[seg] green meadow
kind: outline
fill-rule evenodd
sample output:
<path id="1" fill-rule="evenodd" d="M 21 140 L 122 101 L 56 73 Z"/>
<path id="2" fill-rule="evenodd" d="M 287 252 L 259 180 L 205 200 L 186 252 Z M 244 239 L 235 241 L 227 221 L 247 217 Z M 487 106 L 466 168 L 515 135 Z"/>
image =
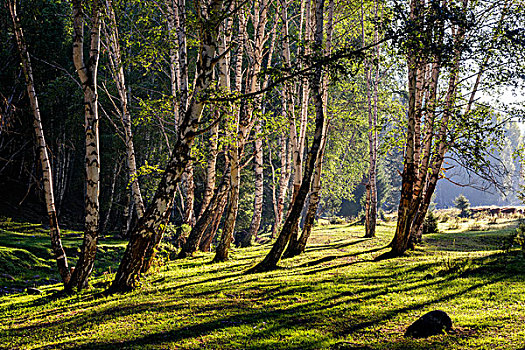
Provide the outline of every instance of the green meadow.
<path id="1" fill-rule="evenodd" d="M 265 273 L 247 273 L 248 269 L 263 258 L 270 247 L 270 240 L 246 249 L 233 249 L 229 262 L 212 264 L 212 253 L 201 253 L 185 260 L 170 260 L 175 255 L 169 244 L 164 244 L 152 272 L 143 278 L 135 292 L 105 297 L 101 294 L 109 284 L 125 245 L 124 240 L 101 239 L 91 287 L 78 295 L 64 295 L 53 262 L 46 231 L 37 225 L 3 222 L 0 231 L 0 287 L 3 294 L 0 298 L 0 348 L 5 349 L 379 349 L 521 349 L 525 347 L 525 257 L 520 249 L 511 244 L 516 222 L 507 221 L 482 227 L 479 231 L 468 230 L 477 223 L 440 223 L 440 233 L 425 235 L 423 244 L 405 257 L 374 262 L 375 257 L 386 251 L 394 229 L 393 224 L 383 223 L 378 227 L 378 238 L 363 239 L 363 226 L 339 225 L 318 226 L 311 237 L 306 253 L 296 258 L 281 261 L 280 269 Z M 405 329 L 422 314 L 437 309 L 447 312 L 453 321 L 453 332 L 424 339 L 404 338 Z M 69 256 L 74 256 L 81 241 L 76 232 L 64 231 L 64 242 Z M 25 292 L 26 287 L 38 287 L 42 295 L 30 295 Z"/>

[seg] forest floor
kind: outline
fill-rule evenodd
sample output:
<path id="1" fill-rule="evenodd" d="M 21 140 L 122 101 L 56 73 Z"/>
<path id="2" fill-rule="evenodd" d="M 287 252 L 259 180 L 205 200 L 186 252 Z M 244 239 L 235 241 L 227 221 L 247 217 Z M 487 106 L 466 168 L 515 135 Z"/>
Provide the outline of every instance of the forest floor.
<path id="1" fill-rule="evenodd" d="M 517 248 L 507 249 L 516 222 L 451 221 L 440 223 L 441 233 L 426 235 L 422 245 L 403 258 L 374 262 L 374 258 L 385 251 L 393 233 L 393 224 L 380 224 L 376 239 L 363 239 L 363 226 L 336 225 L 318 227 L 314 232 L 306 253 L 299 257 L 282 261 L 278 270 L 266 273 L 248 274 L 247 270 L 263 257 L 270 247 L 269 243 L 232 251 L 230 261 L 211 265 L 212 253 L 200 253 L 193 258 L 171 261 L 167 252 L 135 292 L 107 297 L 97 297 L 110 282 L 125 242 L 110 239 L 101 241 L 91 288 L 77 295 L 66 296 L 61 293 L 50 252 L 46 231 L 37 225 L 0 222 L 0 293 L 10 293 L 0 297 L 0 348 L 13 349 L 305 349 L 525 349 L 525 258 Z M 406 327 L 424 313 L 437 309 L 446 311 L 453 320 L 454 332 L 425 339 L 403 338 Z M 64 231 L 64 243 L 70 256 L 74 256 L 80 242 L 79 233 Z M 29 295 L 22 291 L 29 286 L 36 286 L 44 292 L 40 295 Z"/>

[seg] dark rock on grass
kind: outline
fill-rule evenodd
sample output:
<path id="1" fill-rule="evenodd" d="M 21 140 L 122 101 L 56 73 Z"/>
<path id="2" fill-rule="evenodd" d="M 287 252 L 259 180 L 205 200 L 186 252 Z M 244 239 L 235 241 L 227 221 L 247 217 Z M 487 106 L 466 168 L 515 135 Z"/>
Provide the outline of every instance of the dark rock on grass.
<path id="1" fill-rule="evenodd" d="M 30 287 L 29 286 L 26 290 L 26 291 L 28 294 L 37 295 L 43 294 L 44 293 L 40 290 L 36 288 Z"/>
<path id="2" fill-rule="evenodd" d="M 405 333 L 405 337 L 421 338 L 425 338 L 430 336 L 442 334 L 446 331 L 450 331 L 452 328 L 452 322 L 449 316 L 444 311 L 438 310 L 434 310 L 422 316 L 411 325 L 407 329 Z"/>

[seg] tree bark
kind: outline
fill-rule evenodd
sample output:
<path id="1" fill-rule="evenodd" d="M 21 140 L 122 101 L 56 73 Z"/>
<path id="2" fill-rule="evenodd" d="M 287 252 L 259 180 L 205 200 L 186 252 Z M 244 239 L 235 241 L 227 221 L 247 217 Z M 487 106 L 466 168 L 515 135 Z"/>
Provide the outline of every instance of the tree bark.
<path id="1" fill-rule="evenodd" d="M 380 58 L 379 49 L 379 44 L 375 49 L 376 53 L 375 76 L 372 80 L 372 64 L 368 59 L 365 63 L 366 75 L 366 84 L 368 104 L 368 121 L 369 161 L 368 183 L 366 187 L 367 195 L 366 193 L 365 218 L 365 238 L 371 238 L 375 237 L 377 217 L 377 176 L 376 172 L 377 162 L 377 145 L 378 139 L 377 130 L 378 108 L 378 98 L 379 68 L 378 63 Z M 378 43 L 378 32 L 376 27 L 374 30 L 374 41 Z M 377 20 L 377 3 L 374 3 L 375 22 Z M 363 31 L 363 45 L 365 42 L 364 29 Z"/>
<path id="2" fill-rule="evenodd" d="M 203 252 L 211 252 L 211 247 L 213 240 L 217 233 L 221 220 L 221 218 L 226 208 L 228 197 L 226 194 L 218 205 L 213 213 L 213 218 L 211 222 L 210 226 L 203 236 L 199 245 L 199 250 Z"/>
<path id="3" fill-rule="evenodd" d="M 200 218 L 203 214 L 207 208 L 211 201 L 214 194 L 215 184 L 216 171 L 216 167 L 218 151 L 218 147 L 219 125 L 215 124 L 210 131 L 209 141 L 209 153 L 208 160 L 206 168 L 206 182 L 205 189 L 201 205 L 198 216 L 200 220 Z M 219 118 L 218 110 L 216 110 L 215 118 Z"/>
<path id="4" fill-rule="evenodd" d="M 84 237 L 80 256 L 74 269 L 66 289 L 70 291 L 76 287 L 78 291 L 87 286 L 88 279 L 91 274 L 96 256 L 99 224 L 100 159 L 99 150 L 99 126 L 97 80 L 97 76 L 100 48 L 100 36 L 102 9 L 102 5 L 98 0 L 92 1 L 92 11 L 91 20 L 89 60 L 84 62 L 84 4 L 82 0 L 73 0 L 73 28 L 74 32 L 73 49 L 73 61 L 81 82 L 84 94 L 86 151 L 85 162 L 86 185 L 85 204 L 85 218 Z"/>
<path id="5" fill-rule="evenodd" d="M 240 247 L 247 247 L 252 245 L 252 237 L 256 236 L 259 230 L 262 215 L 263 203 L 264 186 L 263 163 L 263 142 L 260 135 L 261 131 L 261 127 L 259 123 L 255 127 L 255 131 L 257 139 L 255 141 L 255 154 L 254 161 L 255 183 L 254 206 L 254 211 L 248 232 L 240 243 Z"/>
<path id="6" fill-rule="evenodd" d="M 38 100 L 33 80 L 32 65 L 31 67 L 30 57 L 16 10 L 16 1 L 9 0 L 8 4 L 12 20 L 19 53 L 25 78 L 27 91 L 33 113 L 33 124 L 42 172 L 42 179 L 44 191 L 44 195 L 49 221 L 51 245 L 55 260 L 56 260 L 58 271 L 64 284 L 67 285 L 70 278 L 70 271 L 68 266 L 67 257 L 62 245 L 59 226 L 55 206 L 53 183 L 53 176 L 47 151 L 47 147 L 42 124 Z"/>
<path id="7" fill-rule="evenodd" d="M 328 88 L 328 77 L 325 73 L 321 83 L 323 112 L 325 116 L 324 123 L 322 130 L 322 136 L 320 148 L 316 162 L 312 186 L 310 193 L 305 216 L 303 229 L 301 235 L 296 239 L 291 239 L 287 249 L 283 256 L 288 258 L 298 255 L 304 252 L 308 239 L 310 235 L 317 212 L 320 199 L 322 168 L 325 148 L 328 138 L 328 121 L 326 118 L 327 110 Z M 332 42 L 333 26 L 334 0 L 330 0 L 328 4 L 328 16 L 326 26 L 326 42 L 324 45 L 324 54 L 330 55 Z"/>
<path id="8" fill-rule="evenodd" d="M 231 244 L 234 238 L 234 232 L 238 210 L 240 190 L 241 172 L 240 162 L 242 158 L 247 131 L 248 126 L 241 121 L 240 116 L 240 106 L 236 105 L 231 108 L 233 117 L 234 131 L 230 134 L 232 139 L 232 143 L 228 151 L 228 156 L 230 163 L 230 187 L 229 202 L 224 223 L 224 227 L 216 249 L 216 253 L 213 262 L 219 262 L 228 260 L 229 250 Z M 246 19 L 243 7 L 239 11 L 239 24 L 238 41 L 240 44 L 236 59 L 234 71 L 234 90 L 238 92 L 242 92 L 242 68 L 246 34 Z"/>
<path id="9" fill-rule="evenodd" d="M 276 234 L 279 229 L 280 231 L 280 226 L 283 219 L 284 208 L 287 195 L 288 184 L 290 179 L 290 165 L 291 161 L 290 156 L 290 152 L 288 152 L 287 140 L 284 134 L 281 134 L 281 150 L 280 154 L 281 168 L 279 180 L 279 184 L 277 198 L 276 212 L 273 230 L 272 231 L 272 239 Z"/>
<path id="10" fill-rule="evenodd" d="M 386 256 L 398 256 L 403 254 L 409 247 L 417 242 L 420 230 L 438 180 L 445 153 L 448 148 L 448 125 L 454 113 L 459 71 L 465 33 L 465 25 L 455 24 L 451 28 L 454 44 L 454 49 L 450 66 L 449 79 L 444 99 L 439 123 L 435 123 L 435 114 L 437 102 L 437 95 L 439 72 L 441 68 L 441 56 L 427 58 L 419 52 L 417 47 L 409 49 L 409 100 L 407 144 L 402 182 L 401 200 L 398 212 L 398 220 L 394 237 L 391 244 L 392 249 Z M 423 23 L 423 3 L 417 0 L 413 0 L 411 4 L 411 17 L 420 27 Z M 420 140 L 420 127 L 422 110 L 425 110 L 426 120 L 425 124 L 427 128 L 422 144 Z M 438 39 L 443 36 L 443 20 L 433 21 Z M 467 10 L 468 0 L 463 0 L 463 11 Z M 429 129 L 435 124 L 439 125 L 439 130 Z M 432 78 L 428 82 L 427 74 Z M 427 88 L 427 84 L 430 84 L 427 91 L 422 91 Z M 426 101 L 422 102 L 424 95 Z M 418 35 L 415 31 L 412 35 Z M 431 164 L 429 170 L 427 164 Z"/>

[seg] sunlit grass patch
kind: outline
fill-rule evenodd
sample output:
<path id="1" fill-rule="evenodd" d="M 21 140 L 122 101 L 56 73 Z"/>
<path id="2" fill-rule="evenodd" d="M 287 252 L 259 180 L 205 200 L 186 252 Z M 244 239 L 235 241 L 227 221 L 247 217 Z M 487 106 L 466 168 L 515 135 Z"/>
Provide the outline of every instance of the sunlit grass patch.
<path id="1" fill-rule="evenodd" d="M 281 261 L 279 270 L 250 275 L 247 270 L 260 260 L 270 248 L 268 244 L 233 250 L 230 261 L 211 265 L 212 253 L 199 253 L 188 259 L 171 261 L 165 254 L 150 275 L 142 280 L 139 288 L 130 294 L 96 297 L 110 281 L 126 242 L 102 240 L 97 272 L 93 280 L 93 288 L 78 295 L 62 296 L 60 285 L 40 286 L 44 293 L 40 296 L 17 294 L 0 297 L 0 348 L 16 348 L 167 349 L 347 349 L 367 347 L 373 349 L 429 349 L 516 348 L 523 346 L 525 329 L 525 261 L 515 249 L 506 254 L 500 244 L 513 230 L 492 230 L 479 232 L 443 233 L 424 236 L 424 242 L 417 250 L 397 259 L 375 262 L 373 258 L 386 251 L 395 227 L 390 224 L 378 226 L 377 238 L 365 240 L 363 226 L 331 225 L 317 227 L 304 255 Z M 455 329 L 453 333 L 420 340 L 403 338 L 406 327 L 423 313 L 436 309 L 444 310 L 451 316 Z M 16 248 L 3 246 L 11 237 L 16 238 L 24 251 L 43 252 L 48 245 L 44 233 L 36 237 L 1 231 L 0 245 L 11 252 Z M 53 261 L 32 254 L 49 269 L 49 276 L 55 276 Z M 66 242 L 70 250 L 81 241 L 77 238 Z M 19 252 L 9 258 L 17 260 Z"/>

